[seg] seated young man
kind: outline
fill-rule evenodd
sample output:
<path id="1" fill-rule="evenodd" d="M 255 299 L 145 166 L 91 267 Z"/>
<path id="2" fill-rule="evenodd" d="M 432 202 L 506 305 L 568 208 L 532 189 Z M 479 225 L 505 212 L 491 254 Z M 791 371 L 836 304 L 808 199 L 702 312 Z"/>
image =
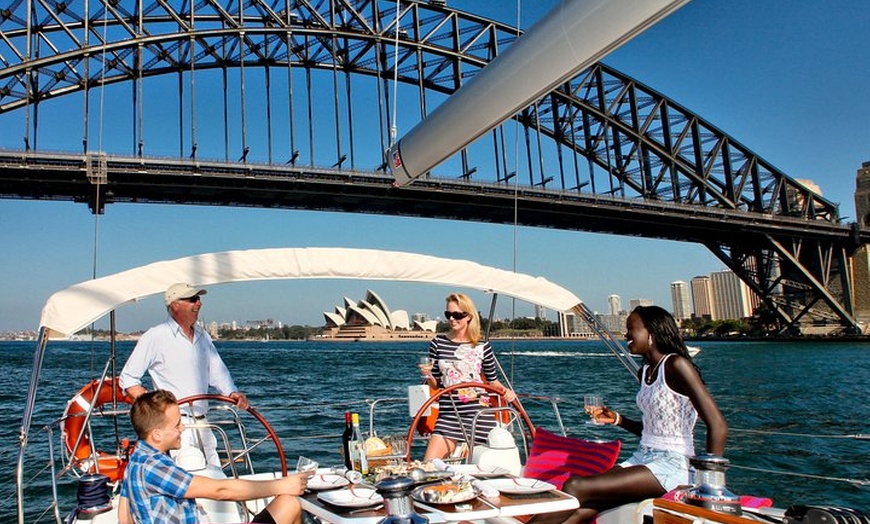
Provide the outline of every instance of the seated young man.
<path id="1" fill-rule="evenodd" d="M 312 473 L 296 474 L 273 480 L 215 479 L 191 474 L 175 464 L 167 452 L 181 447 L 181 434 L 184 428 L 176 398 L 170 391 L 158 390 L 138 396 L 131 409 L 130 416 L 139 441 L 127 467 L 122 486 L 118 515 L 120 524 L 162 524 L 167 523 L 194 524 L 199 522 L 195 498 L 205 498 L 221 500 L 242 501 L 275 496 L 266 508 L 253 518 L 253 522 L 277 524 L 301 524 L 301 506 L 296 496 L 302 494 Z"/>

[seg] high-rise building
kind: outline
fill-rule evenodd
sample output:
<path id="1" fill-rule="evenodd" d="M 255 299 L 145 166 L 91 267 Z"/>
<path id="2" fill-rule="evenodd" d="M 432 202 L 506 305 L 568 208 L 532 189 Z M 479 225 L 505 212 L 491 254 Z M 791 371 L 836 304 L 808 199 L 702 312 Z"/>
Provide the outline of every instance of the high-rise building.
<path id="1" fill-rule="evenodd" d="M 695 317 L 711 319 L 714 317 L 713 307 L 712 288 L 710 276 L 697 276 L 691 279 L 691 292 Z"/>
<path id="2" fill-rule="evenodd" d="M 546 309 L 544 306 L 540 305 L 535 305 L 535 317 L 541 319 L 545 319 L 546 317 Z"/>
<path id="3" fill-rule="evenodd" d="M 598 320 L 604 328 L 612 334 L 617 335 L 624 333 L 626 328 L 626 320 L 628 315 L 625 311 L 621 311 L 617 314 L 595 314 Z"/>
<path id="4" fill-rule="evenodd" d="M 713 307 L 713 320 L 740 319 L 751 316 L 753 312 L 752 305 L 753 299 L 750 288 L 733 272 L 729 270 L 721 270 L 710 275 L 712 287 Z"/>
<path id="5" fill-rule="evenodd" d="M 633 310 L 638 306 L 649 306 L 654 305 L 653 301 L 649 299 L 641 298 L 634 298 L 630 299 L 630 303 L 629 312 Z"/>
<path id="6" fill-rule="evenodd" d="M 615 294 L 608 295 L 609 315 L 618 315 L 622 309 L 621 304 L 621 300 L 620 296 Z"/>
<path id="7" fill-rule="evenodd" d="M 558 312 L 559 326 L 559 334 L 564 337 L 581 338 L 594 338 L 595 334 L 586 322 L 573 313 L 566 313 Z"/>
<path id="8" fill-rule="evenodd" d="M 864 323 L 866 332 L 870 323 L 870 246 L 864 245 L 858 248 L 852 256 L 853 276 L 853 299 L 855 319 L 859 322 Z M 855 198 L 856 221 L 859 227 L 864 230 L 870 229 L 870 160 L 863 163 L 861 168 L 857 171 Z"/>
<path id="9" fill-rule="evenodd" d="M 676 281 L 671 283 L 671 296 L 673 311 L 673 316 L 678 323 L 684 320 L 691 318 L 691 306 L 689 298 L 689 291 L 686 282 L 682 281 Z"/>

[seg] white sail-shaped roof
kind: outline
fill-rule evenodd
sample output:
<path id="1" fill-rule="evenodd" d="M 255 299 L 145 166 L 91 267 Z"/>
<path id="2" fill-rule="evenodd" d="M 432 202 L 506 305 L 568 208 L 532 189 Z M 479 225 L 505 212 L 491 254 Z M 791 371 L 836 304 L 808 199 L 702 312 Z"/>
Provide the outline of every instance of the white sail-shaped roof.
<path id="1" fill-rule="evenodd" d="M 410 318 L 406 310 L 395 310 L 390 313 L 390 318 L 392 325 L 394 329 L 398 329 L 409 330 L 411 326 L 410 323 Z"/>
<path id="2" fill-rule="evenodd" d="M 488 291 L 513 297 L 557 311 L 567 311 L 582 302 L 573 293 L 542 278 L 481 265 L 473 262 L 402 252 L 361 249 L 333 248 L 277 248 L 209 253 L 154 263 L 74 285 L 52 295 L 42 310 L 40 327 L 50 329 L 52 336 L 67 336 L 75 333 L 118 307 L 152 295 L 162 294 L 172 283 L 185 282 L 198 286 L 237 282 L 303 278 L 384 280 L 439 284 Z"/>

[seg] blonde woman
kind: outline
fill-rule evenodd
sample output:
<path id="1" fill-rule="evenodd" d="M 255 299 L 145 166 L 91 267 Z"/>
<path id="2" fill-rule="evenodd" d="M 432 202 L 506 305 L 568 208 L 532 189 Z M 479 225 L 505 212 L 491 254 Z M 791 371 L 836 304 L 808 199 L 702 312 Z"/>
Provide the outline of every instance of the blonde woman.
<path id="1" fill-rule="evenodd" d="M 479 314 L 472 300 L 464 294 L 452 293 L 446 299 L 445 318 L 450 328 L 450 333 L 437 335 L 430 343 L 429 354 L 435 365 L 429 370 L 420 366 L 424 378 L 430 387 L 438 389 L 465 382 L 486 382 L 496 388 L 507 402 L 512 402 L 516 397 L 515 393 L 501 384 L 497 379 L 496 364 L 492 348 L 488 341 L 481 341 L 481 328 Z M 455 451 L 458 442 L 465 442 L 466 434 L 470 438 L 474 418 L 478 411 L 490 405 L 490 399 L 483 390 L 476 388 L 463 388 L 444 396 L 440 402 L 440 413 L 425 455 L 425 460 L 447 457 Z M 486 443 L 487 434 L 495 425 L 495 417 L 490 414 L 478 418 L 474 439 L 475 443 Z"/>

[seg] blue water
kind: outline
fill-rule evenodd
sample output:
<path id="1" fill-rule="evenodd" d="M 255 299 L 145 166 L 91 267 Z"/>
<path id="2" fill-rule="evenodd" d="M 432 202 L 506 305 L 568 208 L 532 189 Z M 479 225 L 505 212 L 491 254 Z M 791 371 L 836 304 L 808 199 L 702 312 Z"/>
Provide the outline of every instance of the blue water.
<path id="1" fill-rule="evenodd" d="M 709 342 L 692 344 L 703 348 L 696 360 L 731 429 L 726 454 L 734 466 L 727 473 L 728 488 L 737 493 L 770 496 L 778 505 L 824 503 L 870 509 L 870 487 L 820 477 L 870 481 L 870 441 L 851 438 L 819 438 L 869 434 L 870 343 L 817 343 Z M 338 440 L 346 401 L 354 401 L 367 429 L 365 399 L 406 397 L 406 386 L 419 382 L 415 356 L 425 353 L 426 343 L 221 342 L 219 348 L 239 387 L 247 392 L 253 404 L 274 426 L 290 459 L 304 453 L 327 465 L 340 463 Z M 637 438 L 617 428 L 586 426 L 581 403 L 584 393 L 600 393 L 609 405 L 628 416 L 637 417 L 634 396 L 638 387 L 633 377 L 597 342 L 557 341 L 495 341 L 494 347 L 517 392 L 560 398 L 564 421 L 572 435 L 594 439 L 622 438 L 626 455 L 637 445 Z M 0 404 L 5 422 L 0 427 L 0 479 L 0 522 L 11 522 L 15 517 L 14 476 L 21 416 L 32 365 L 34 343 L 0 342 Z M 108 353 L 108 343 L 50 343 L 44 366 L 31 438 L 35 450 L 46 437 L 39 429 L 60 416 L 67 400 L 91 378 L 100 374 Z M 379 435 L 406 433 L 409 419 L 405 402 L 384 403 L 376 412 Z M 534 423 L 553 429 L 557 427 L 546 402 L 526 402 Z M 47 482 L 33 479 L 27 499 L 45 498 Z M 117 368 L 123 365 L 133 343 L 120 343 Z M 305 442 L 290 438 L 305 433 L 331 436 Z M 704 427 L 699 423 L 697 434 L 698 449 L 703 450 Z M 67 495 L 74 494 L 74 486 L 66 481 L 60 490 Z M 793 476 L 766 471 L 799 472 L 809 476 Z"/>

